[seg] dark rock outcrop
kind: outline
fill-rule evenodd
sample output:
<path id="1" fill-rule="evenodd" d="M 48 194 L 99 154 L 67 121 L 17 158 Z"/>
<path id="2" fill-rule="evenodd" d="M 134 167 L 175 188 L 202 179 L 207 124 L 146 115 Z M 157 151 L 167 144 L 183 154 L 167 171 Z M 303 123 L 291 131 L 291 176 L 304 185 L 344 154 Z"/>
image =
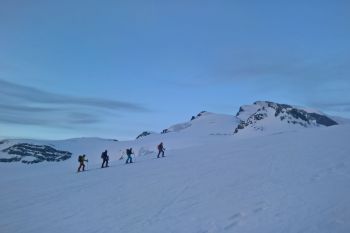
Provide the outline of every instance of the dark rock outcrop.
<path id="1" fill-rule="evenodd" d="M 51 162 L 57 162 L 66 160 L 72 157 L 72 152 L 57 150 L 51 146 L 43 145 L 37 145 L 25 143 L 19 143 L 7 148 L 2 151 L 7 153 L 14 156 L 10 158 L 0 158 L 0 162 L 20 162 L 30 164 L 44 162 L 44 161 Z"/>
<path id="2" fill-rule="evenodd" d="M 0 142 L 0 146 L 2 144 L 8 143 L 10 141 L 8 140 L 1 140 Z"/>
<path id="3" fill-rule="evenodd" d="M 147 136 L 151 134 L 152 134 L 152 133 L 148 131 L 145 131 L 143 132 L 135 138 L 138 139 L 139 139 Z"/>
<path id="4" fill-rule="evenodd" d="M 202 111 L 196 115 L 198 116 L 196 117 L 201 117 L 205 112 L 206 114 L 206 111 Z"/>
<path id="5" fill-rule="evenodd" d="M 200 117 L 204 114 L 208 112 L 206 111 L 203 111 L 199 112 L 196 116 L 192 116 L 191 118 L 191 122 L 192 121 Z"/>
<path id="6" fill-rule="evenodd" d="M 165 134 L 170 132 L 169 129 L 163 129 L 161 133 L 161 134 Z"/>

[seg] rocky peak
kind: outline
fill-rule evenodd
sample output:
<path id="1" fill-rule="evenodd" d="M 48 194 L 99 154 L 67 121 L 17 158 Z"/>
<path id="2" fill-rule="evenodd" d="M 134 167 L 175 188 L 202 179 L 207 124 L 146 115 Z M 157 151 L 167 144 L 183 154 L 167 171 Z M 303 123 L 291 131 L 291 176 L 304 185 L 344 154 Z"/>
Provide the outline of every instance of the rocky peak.
<path id="1" fill-rule="evenodd" d="M 248 128 L 252 128 L 256 130 L 262 130 L 272 124 L 279 124 L 284 123 L 302 126 L 302 127 L 315 126 L 330 126 L 338 124 L 337 122 L 323 114 L 319 112 L 315 111 L 306 110 L 302 108 L 289 105 L 285 104 L 281 104 L 268 101 L 257 101 L 250 105 L 241 106 L 236 116 L 242 121 L 235 129 L 234 133 L 237 133 L 242 130 Z M 269 121 L 265 120 L 265 124 L 261 122 L 265 119 L 269 119 Z"/>

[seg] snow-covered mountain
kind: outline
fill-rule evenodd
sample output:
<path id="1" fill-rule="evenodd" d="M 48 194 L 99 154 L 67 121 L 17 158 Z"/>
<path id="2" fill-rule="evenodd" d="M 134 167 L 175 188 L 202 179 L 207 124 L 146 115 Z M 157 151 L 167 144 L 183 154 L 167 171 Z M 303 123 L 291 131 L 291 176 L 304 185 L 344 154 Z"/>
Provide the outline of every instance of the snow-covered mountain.
<path id="1" fill-rule="evenodd" d="M 138 154 L 148 154 L 155 150 L 155 145 L 160 141 L 164 140 L 168 141 L 168 146 L 174 149 L 181 148 L 189 143 L 195 144 L 198 142 L 197 138 L 202 138 L 211 135 L 234 135 L 237 137 L 253 137 L 298 130 L 319 127 L 326 127 L 338 124 L 335 119 L 337 119 L 342 124 L 347 123 L 346 119 L 336 118 L 332 118 L 316 110 L 265 101 L 258 101 L 253 104 L 241 106 L 236 115 L 219 114 L 203 111 L 192 117 L 189 121 L 173 125 L 165 129 L 161 133 L 157 133 L 150 131 L 145 131 L 136 137 L 137 142 L 119 142 L 115 140 L 92 138 L 71 139 L 60 141 L 11 140 L 6 140 L 0 141 L 0 162 L 10 162 L 35 163 L 55 161 L 62 161 L 71 158 L 72 154 L 91 153 L 98 154 L 106 148 L 111 148 L 113 154 L 120 153 L 125 150 L 126 143 L 132 145 Z M 86 152 L 85 148 L 89 148 Z"/>
<path id="2" fill-rule="evenodd" d="M 152 233 L 177 232 L 213 232 L 266 233 L 275 232 L 350 233 L 350 145 L 348 141 L 350 134 L 350 126 L 345 119 L 329 117 L 315 110 L 264 101 L 241 107 L 237 116 L 204 112 L 188 121 L 168 127 L 166 132 L 146 134 L 136 140 L 122 141 L 94 138 L 82 138 L 54 141 L 22 140 L 4 140 L 0 142 L 0 158 L 17 158 L 18 162 L 0 163 L 0 232 L 22 233 L 51 232 L 83 233 L 102 232 Z M 77 158 L 79 154 L 87 154 L 87 172 L 75 173 L 78 166 Z M 107 149 L 110 157 L 110 168 L 100 169 L 101 163 L 100 154 Z M 132 146 L 136 163 L 125 165 L 124 151 Z M 157 144 L 164 142 L 166 158 L 157 159 Z M 234 133 L 242 122 L 250 123 Z M 41 160 L 30 165 L 25 163 Z"/>
<path id="3" fill-rule="evenodd" d="M 253 132 L 262 131 L 270 133 L 273 132 L 281 132 L 293 130 L 300 128 L 304 128 L 328 126 L 337 125 L 338 123 L 330 117 L 316 110 L 300 107 L 266 101 L 258 101 L 251 105 L 247 105 L 240 107 L 239 111 L 236 115 L 241 121 L 233 133 L 246 134 L 250 134 Z"/>

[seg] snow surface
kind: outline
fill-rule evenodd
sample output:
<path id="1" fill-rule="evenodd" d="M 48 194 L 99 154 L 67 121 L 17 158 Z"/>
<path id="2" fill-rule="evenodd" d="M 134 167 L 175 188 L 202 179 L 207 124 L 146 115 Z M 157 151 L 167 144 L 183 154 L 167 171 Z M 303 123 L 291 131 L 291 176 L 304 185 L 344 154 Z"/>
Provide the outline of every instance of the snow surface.
<path id="1" fill-rule="evenodd" d="M 263 136 L 242 137 L 231 134 L 239 122 L 235 117 L 209 113 L 190 122 L 191 126 L 165 134 L 153 134 L 135 141 L 118 141 L 91 138 L 73 139 L 61 141 L 40 141 L 26 140 L 10 141 L 5 145 L 0 145 L 1 149 L 17 142 L 51 145 L 60 150 L 68 150 L 74 154 L 71 160 L 56 163 L 48 162 L 30 165 L 19 163 L 0 163 L 0 232 L 9 233 L 71 232 L 78 233 L 110 232 L 137 233 L 161 233 L 168 232 L 209 233 L 232 232 L 247 233 L 296 232 L 319 233 L 350 233 L 350 145 L 348 141 L 350 137 L 350 125 L 341 125 L 267 134 Z M 136 154 L 134 164 L 124 165 L 125 160 L 118 160 L 127 147 L 133 147 Z M 89 160 L 87 172 L 75 173 L 78 166 L 77 155 L 86 153 Z M 111 168 L 100 169 L 101 162 L 100 155 L 107 148 L 111 159 Z M 162 140 L 166 148 L 166 158 L 156 159 L 156 146 Z"/>

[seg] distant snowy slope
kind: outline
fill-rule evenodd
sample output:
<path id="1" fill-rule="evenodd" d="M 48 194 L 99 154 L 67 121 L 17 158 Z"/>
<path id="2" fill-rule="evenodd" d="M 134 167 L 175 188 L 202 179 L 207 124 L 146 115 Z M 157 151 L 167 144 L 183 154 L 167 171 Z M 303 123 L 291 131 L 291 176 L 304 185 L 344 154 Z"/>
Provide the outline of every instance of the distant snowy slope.
<path id="1" fill-rule="evenodd" d="M 94 160 L 99 161 L 101 152 L 107 149 L 112 157 L 121 157 L 126 148 L 132 147 L 138 156 L 151 153 L 157 151 L 156 147 L 161 141 L 165 141 L 165 147 L 169 149 L 174 149 L 187 147 L 191 145 L 202 143 L 198 138 L 205 137 L 209 135 L 220 135 L 233 134 L 233 130 L 237 127 L 239 121 L 236 117 L 229 115 L 203 112 L 194 120 L 174 125 L 168 128 L 166 133 L 161 134 L 152 132 L 144 132 L 138 136 L 137 140 L 119 142 L 115 140 L 95 138 L 79 138 L 55 141 L 35 140 L 3 140 L 0 144 L 0 162 L 19 162 L 28 163 L 25 161 L 44 162 L 57 161 L 51 159 L 51 154 L 57 157 L 61 153 L 66 152 L 71 154 L 69 158 L 72 157 L 75 163 L 76 157 L 80 154 L 92 155 Z"/>
<path id="2" fill-rule="evenodd" d="M 232 134 L 233 129 L 238 125 L 239 121 L 236 117 L 230 115 L 224 114 L 219 114 L 208 112 L 202 112 L 194 119 L 188 122 L 183 123 L 174 125 L 165 130 L 164 133 L 177 132 L 182 132 L 196 136 L 202 135 L 217 134 Z"/>

